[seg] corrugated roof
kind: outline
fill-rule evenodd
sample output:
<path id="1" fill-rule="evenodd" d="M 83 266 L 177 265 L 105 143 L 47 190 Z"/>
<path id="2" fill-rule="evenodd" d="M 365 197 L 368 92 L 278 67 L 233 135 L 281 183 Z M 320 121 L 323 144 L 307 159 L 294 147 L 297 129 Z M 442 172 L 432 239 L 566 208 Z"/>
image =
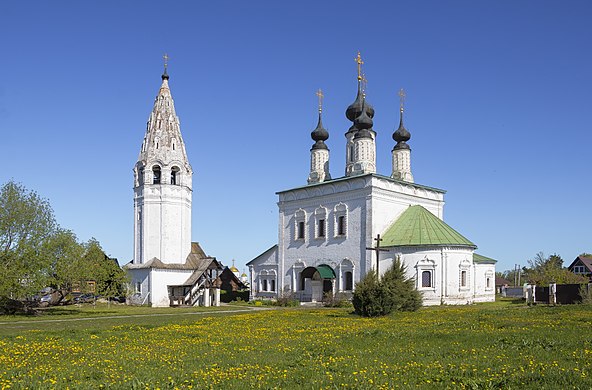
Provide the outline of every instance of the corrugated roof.
<path id="1" fill-rule="evenodd" d="M 389 227 L 383 236 L 381 245 L 386 247 L 401 246 L 447 245 L 476 247 L 476 245 L 456 231 L 422 206 L 416 205 L 410 207 L 402 213 L 400 217 Z"/>
<path id="2" fill-rule="evenodd" d="M 475 253 L 473 255 L 473 262 L 476 263 L 480 263 L 485 264 L 490 263 L 488 264 L 493 264 L 497 263 L 497 260 Z"/>

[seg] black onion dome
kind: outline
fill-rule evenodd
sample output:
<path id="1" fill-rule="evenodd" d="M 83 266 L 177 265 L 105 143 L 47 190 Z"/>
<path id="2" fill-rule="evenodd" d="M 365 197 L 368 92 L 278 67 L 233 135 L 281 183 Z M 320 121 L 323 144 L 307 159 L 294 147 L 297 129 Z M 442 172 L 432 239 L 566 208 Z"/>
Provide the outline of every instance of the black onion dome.
<path id="1" fill-rule="evenodd" d="M 394 147 L 399 149 L 404 148 L 409 148 L 409 147 L 406 143 L 411 137 L 411 135 L 409 131 L 404 127 L 403 120 L 403 113 L 401 110 L 399 128 L 393 133 L 392 137 L 397 143 L 398 144 Z"/>
<path id="2" fill-rule="evenodd" d="M 329 134 L 327 130 L 323 128 L 321 116 L 320 112 L 317 126 L 311 133 L 311 138 L 315 141 L 325 141 L 329 138 Z"/>
<path id="3" fill-rule="evenodd" d="M 374 108 L 368 103 L 366 99 L 364 99 L 364 103 L 366 114 L 367 114 L 369 118 L 373 118 L 375 113 Z"/>
<path id="4" fill-rule="evenodd" d="M 368 130 L 372 128 L 373 124 L 372 118 L 367 113 L 365 101 L 363 99 L 362 106 L 362 111 L 360 115 L 354 120 L 354 126 L 359 130 L 354 137 L 354 139 L 363 138 L 372 138 L 371 132 Z"/>
<path id="5" fill-rule="evenodd" d="M 163 74 L 162 73 L 161 77 L 163 81 L 165 80 L 168 80 L 169 78 L 169 76 L 167 72 L 167 70 L 165 67 Z"/>
<path id="6" fill-rule="evenodd" d="M 368 115 L 368 111 L 366 107 L 365 99 L 363 99 L 362 104 L 362 110 L 358 117 L 355 118 L 354 122 L 354 126 L 359 130 L 372 128 L 373 124 L 372 118 Z"/>
<path id="7" fill-rule="evenodd" d="M 369 129 L 361 129 L 355 134 L 354 139 L 366 138 L 371 139 L 372 139 L 372 135 Z"/>
<path id="8" fill-rule="evenodd" d="M 346 110 L 346 115 L 347 119 L 353 122 L 361 113 L 363 109 L 363 95 L 361 89 L 361 85 L 359 81 L 358 83 L 358 90 L 357 95 L 355 100 Z"/>

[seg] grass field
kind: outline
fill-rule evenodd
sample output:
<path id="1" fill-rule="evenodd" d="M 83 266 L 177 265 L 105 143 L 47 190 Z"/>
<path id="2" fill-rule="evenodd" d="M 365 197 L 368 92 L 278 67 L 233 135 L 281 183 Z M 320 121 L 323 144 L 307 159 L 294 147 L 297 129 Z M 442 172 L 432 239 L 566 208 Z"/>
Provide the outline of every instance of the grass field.
<path id="1" fill-rule="evenodd" d="M 363 389 L 384 388 L 480 388 L 525 389 L 592 388 L 591 370 L 592 360 L 592 308 L 583 305 L 529 307 L 508 302 L 460 307 L 433 307 L 377 319 L 364 319 L 352 315 L 348 309 L 284 309 L 235 313 L 215 312 L 197 315 L 195 309 L 180 310 L 115 307 L 56 312 L 33 319 L 0 317 L 0 388 L 162 388 L 286 389 L 353 388 Z M 44 322 L 57 318 L 75 318 L 70 322 Z M 80 320 L 92 309 L 95 317 L 90 321 Z M 117 313 L 140 317 L 113 318 Z"/>

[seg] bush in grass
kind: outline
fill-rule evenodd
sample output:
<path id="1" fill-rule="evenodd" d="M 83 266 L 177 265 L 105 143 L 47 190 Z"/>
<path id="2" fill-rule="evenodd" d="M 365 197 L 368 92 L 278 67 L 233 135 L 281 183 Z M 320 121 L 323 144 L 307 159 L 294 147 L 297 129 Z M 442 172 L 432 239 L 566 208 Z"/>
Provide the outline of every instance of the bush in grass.
<path id="1" fill-rule="evenodd" d="M 289 307 L 295 307 L 300 306 L 300 302 L 291 294 L 283 294 L 283 295 L 279 297 L 275 300 L 273 304 L 274 306 Z"/>
<path id="2" fill-rule="evenodd" d="M 592 285 L 588 285 L 584 284 L 580 286 L 579 292 L 581 299 L 581 303 L 587 305 L 592 305 Z"/>
<path id="3" fill-rule="evenodd" d="M 393 263 L 392 267 L 387 270 L 379 282 L 374 270 L 370 271 L 357 285 L 353 296 L 353 304 L 356 314 L 367 317 L 372 317 L 386 315 L 394 311 L 415 311 L 421 306 L 422 300 L 421 295 L 415 288 L 414 280 L 406 277 L 406 272 L 405 267 L 398 258 Z"/>
<path id="4" fill-rule="evenodd" d="M 328 307 L 351 307 L 351 294 L 340 293 L 334 294 L 331 292 L 326 292 L 323 296 L 323 306 Z"/>

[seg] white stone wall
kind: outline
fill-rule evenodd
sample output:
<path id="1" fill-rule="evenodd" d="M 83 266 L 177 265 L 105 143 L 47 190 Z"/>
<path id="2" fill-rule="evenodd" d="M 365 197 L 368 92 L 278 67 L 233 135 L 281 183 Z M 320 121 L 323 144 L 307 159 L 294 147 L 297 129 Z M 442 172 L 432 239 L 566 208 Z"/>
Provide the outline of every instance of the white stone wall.
<path id="1" fill-rule="evenodd" d="M 191 249 L 191 199 L 192 193 L 190 188 L 184 186 L 155 184 L 135 188 L 135 229 L 134 233 L 135 251 L 135 263 L 144 263 L 155 257 L 165 263 L 184 263 Z"/>
<path id="2" fill-rule="evenodd" d="M 474 280 L 475 302 L 495 302 L 495 264 L 486 264 L 482 263 L 480 264 L 475 264 L 474 273 L 475 271 Z"/>
<path id="3" fill-rule="evenodd" d="M 133 304 L 139 304 L 148 303 L 147 299 L 150 289 L 150 269 L 135 269 L 133 270 L 129 270 L 127 271 L 130 276 L 130 280 L 131 286 L 133 293 L 134 299 Z M 140 287 L 138 290 L 138 283 Z"/>
<path id="4" fill-rule="evenodd" d="M 457 304 L 465 304 L 477 302 L 490 302 L 495 300 L 495 264 L 476 264 L 472 262 L 473 252 L 472 248 L 454 247 L 445 247 L 438 249 L 411 247 L 405 248 L 395 248 L 381 255 L 380 270 L 381 275 L 392 265 L 393 259 L 399 256 L 407 269 L 407 276 L 415 279 L 417 288 L 423 294 L 424 305 Z M 423 270 L 432 272 L 432 287 L 422 287 L 421 274 Z M 466 272 L 465 286 L 462 285 L 462 271 Z M 490 287 L 486 287 L 488 276 L 490 280 Z"/>
<path id="5" fill-rule="evenodd" d="M 153 269 L 150 276 L 151 290 L 151 296 L 149 297 L 149 301 L 153 307 L 167 307 L 170 305 L 170 301 L 168 293 L 168 285 L 179 285 L 184 283 L 192 273 L 192 270 L 169 270 Z"/>
<path id="6" fill-rule="evenodd" d="M 278 262 L 278 253 L 277 248 L 273 250 L 267 251 L 254 260 L 250 266 L 249 264 L 249 270 L 251 279 L 250 282 L 251 298 L 264 297 L 277 297 L 277 292 L 279 291 Z M 269 291 L 270 289 L 263 291 L 263 279 L 270 281 L 271 279 L 275 279 L 275 291 Z"/>
<path id="7" fill-rule="evenodd" d="M 299 291 L 298 273 L 303 267 L 327 264 L 336 271 L 335 291 L 342 291 L 345 283 L 343 276 L 346 271 L 352 271 L 354 286 L 374 265 L 374 253 L 365 248 L 374 245 L 373 237 L 384 232 L 409 205 L 420 204 L 441 218 L 443 207 L 443 193 L 395 181 L 374 175 L 366 175 L 345 180 L 338 180 L 320 185 L 300 188 L 280 193 L 279 210 L 279 233 L 278 262 L 281 278 L 280 291 Z M 347 210 L 345 236 L 337 236 L 337 218 L 343 208 Z M 318 210 L 327 210 L 326 219 L 325 237 L 318 237 Z M 297 223 L 301 220 L 305 221 L 305 232 L 304 239 L 297 239 Z"/>

